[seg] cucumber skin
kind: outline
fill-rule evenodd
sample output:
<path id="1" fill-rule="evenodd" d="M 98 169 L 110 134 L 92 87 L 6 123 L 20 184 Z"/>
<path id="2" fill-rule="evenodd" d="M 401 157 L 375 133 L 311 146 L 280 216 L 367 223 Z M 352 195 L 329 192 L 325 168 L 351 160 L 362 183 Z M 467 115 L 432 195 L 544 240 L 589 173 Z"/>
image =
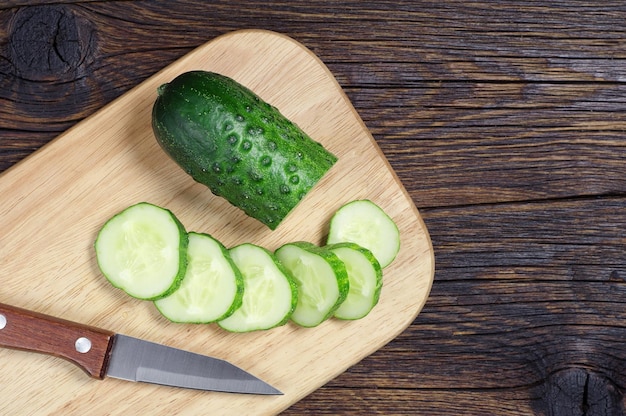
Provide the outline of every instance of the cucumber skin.
<path id="1" fill-rule="evenodd" d="M 265 102 L 250 90 L 228 77 L 208 71 L 188 71 L 159 88 L 159 95 L 153 106 L 152 126 L 157 141 L 166 153 L 196 181 L 205 185 L 216 195 L 221 196 L 250 216 L 255 218 L 274 230 L 288 214 L 334 164 L 337 158 L 280 113 L 278 109 Z"/>
<path id="2" fill-rule="evenodd" d="M 277 249 L 276 253 L 283 247 L 291 245 L 306 251 L 317 255 L 323 258 L 331 267 L 335 272 L 337 280 L 339 292 L 339 297 L 336 303 L 328 312 L 318 324 L 318 325 L 333 316 L 335 311 L 336 311 L 346 298 L 349 292 L 349 281 L 347 271 L 344 264 L 336 254 L 324 247 L 320 247 L 312 243 L 304 241 L 297 241 L 295 242 L 287 243 Z M 305 327 L 310 327 L 294 321 L 297 325 Z M 293 277 L 293 280 L 297 282 L 297 278 Z M 299 286 L 297 291 L 300 291 Z M 292 276 L 294 275 L 289 272 Z"/>
<path id="3" fill-rule="evenodd" d="M 373 299 L 372 300 L 372 307 L 370 310 L 378 303 L 382 289 L 383 283 L 383 270 L 379 262 L 370 250 L 355 243 L 349 242 L 343 242 L 326 245 L 324 247 L 332 251 L 332 250 L 342 248 L 350 248 L 358 251 L 364 255 L 369 260 L 373 267 L 377 277 L 377 282 Z M 355 320 L 363 318 L 365 316 L 353 319 L 342 318 L 335 315 L 336 319 L 349 320 Z"/>

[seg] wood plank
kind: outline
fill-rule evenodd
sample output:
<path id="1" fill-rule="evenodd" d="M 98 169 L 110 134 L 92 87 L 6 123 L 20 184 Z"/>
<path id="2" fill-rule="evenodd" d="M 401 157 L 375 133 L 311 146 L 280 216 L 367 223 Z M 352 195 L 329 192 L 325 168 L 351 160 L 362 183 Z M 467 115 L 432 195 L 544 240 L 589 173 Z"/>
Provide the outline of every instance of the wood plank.
<path id="1" fill-rule="evenodd" d="M 403 416 L 413 414 L 452 416 L 465 415 L 496 415 L 500 416 L 529 415 L 534 413 L 534 409 L 527 399 L 527 391 L 520 389 L 509 390 L 503 389 L 468 391 L 430 389 L 426 391 L 402 389 L 367 389 L 323 387 L 308 397 L 306 402 L 299 402 L 280 415 L 304 415 L 314 409 L 314 415 L 382 415 L 389 416 L 394 415 Z"/>
<path id="2" fill-rule="evenodd" d="M 626 127 L 623 108 L 624 85 L 516 84 L 449 83 L 422 88 L 348 89 L 348 93 L 370 124 L 371 131 L 419 206 L 434 206 L 575 197 L 575 196 L 620 194 L 626 190 L 626 168 L 623 161 L 626 156 L 626 146 L 621 136 L 621 129 Z M 388 102 L 388 110 L 378 110 L 373 103 Z"/>

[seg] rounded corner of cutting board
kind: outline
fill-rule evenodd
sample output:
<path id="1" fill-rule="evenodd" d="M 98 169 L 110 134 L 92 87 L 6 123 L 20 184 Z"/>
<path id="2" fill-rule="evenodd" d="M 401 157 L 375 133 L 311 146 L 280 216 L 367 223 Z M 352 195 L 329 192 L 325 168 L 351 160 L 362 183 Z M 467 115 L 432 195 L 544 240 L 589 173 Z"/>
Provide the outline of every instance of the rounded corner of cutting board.
<path id="1" fill-rule="evenodd" d="M 327 195 L 332 200 L 321 206 L 329 210 L 339 206 L 352 196 L 369 196 L 367 190 L 353 189 L 341 182 L 349 169 L 365 169 L 357 165 L 357 152 L 345 151 L 343 141 L 361 140 L 369 156 L 380 168 L 380 184 L 360 177 L 360 183 L 373 188 L 375 201 L 395 214 L 406 234 L 398 259 L 384 273 L 390 277 L 383 288 L 387 290 L 371 314 L 360 322 L 329 322 L 312 329 L 287 326 L 257 334 L 235 335 L 213 331 L 211 341 L 192 336 L 197 329 L 154 322 L 154 313 L 142 328 L 108 328 L 122 332 L 126 329 L 138 331 L 127 335 L 141 335 L 167 326 L 165 331 L 154 336 L 159 341 L 203 351 L 207 344 L 229 360 L 260 377 L 286 394 L 271 398 L 248 395 L 199 394 L 168 390 L 175 399 L 172 403 L 185 400 L 190 411 L 220 406 L 227 414 L 236 414 L 253 406 L 261 412 L 276 412 L 289 406 L 390 341 L 409 326 L 424 306 L 434 281 L 434 254 L 429 234 L 418 210 L 340 85 L 321 59 L 301 43 L 283 34 L 261 29 L 231 31 L 205 43 L 157 73 L 57 138 L 53 147 L 45 146 L 37 151 L 45 157 L 29 158 L 22 163 L 21 170 L 42 170 L 40 165 L 63 155 L 68 166 L 63 169 L 79 172 L 83 169 L 109 169 L 99 174 L 130 186 L 113 190 L 127 200 L 144 195 L 132 179 L 139 169 L 123 169 L 126 159 L 122 156 L 116 165 L 103 163 L 85 168 L 84 149 L 77 149 L 76 144 L 93 129 L 98 131 L 98 141 L 91 139 L 85 144 L 115 158 L 127 148 L 109 120 L 125 119 L 132 122 L 128 109 L 147 118 L 149 101 L 155 94 L 155 86 L 182 71 L 202 68 L 237 76 L 261 88 L 267 96 L 288 103 L 294 102 L 294 115 L 317 132 L 320 124 L 329 124 L 341 134 L 338 138 L 320 128 L 321 137 L 335 141 L 323 143 L 340 151 L 345 160 L 311 199 L 307 201 L 285 229 L 268 235 L 275 239 L 293 237 L 288 228 L 296 224 L 306 224 L 308 215 L 302 211 L 324 200 L 320 195 L 340 183 L 339 189 Z M 92 243 L 94 223 L 88 232 L 77 227 L 84 226 L 86 219 L 77 220 L 70 215 L 80 215 L 81 208 L 91 210 L 103 201 L 109 211 L 113 207 L 110 185 L 94 175 L 78 175 L 73 182 L 58 175 L 51 178 L 56 193 L 42 205 L 41 201 L 47 190 L 38 188 L 39 200 L 22 199 L 20 203 L 28 206 L 30 215 L 45 213 L 48 204 L 55 204 L 56 213 L 66 205 L 68 231 L 78 241 L 70 244 L 69 249 L 80 250 Z M 135 404 L 152 414 L 166 414 L 173 409 L 167 406 L 156 408 L 158 403 L 151 400 L 151 388 L 142 388 L 140 383 L 111 384 L 100 390 L 91 383 L 83 383 L 85 396 L 101 395 L 103 404 L 120 405 L 123 395 L 134 394 Z M 71 403 L 77 415 L 88 405 L 75 400 L 76 391 L 64 391 L 65 383 L 61 382 L 51 387 L 50 406 L 60 409 Z M 303 97 L 302 90 L 289 96 L 285 91 L 311 75 L 315 97 Z M 53 291 L 47 297 L 65 303 L 58 310 L 81 310 L 76 300 Z M 319 123 L 319 117 L 309 116 L 310 112 L 332 111 L 341 110 L 330 123 Z M 83 256 L 85 264 L 75 266 L 76 270 L 92 275 L 96 270 L 91 256 Z M 51 259 L 42 269 L 65 268 L 62 259 Z M 158 196 L 154 203 L 172 203 L 172 195 L 153 194 Z M 295 67 L 292 83 L 278 76 Z M 112 304 L 98 304 L 102 314 L 111 313 Z M 103 214 L 90 214 L 90 221 L 103 221 Z M 228 348 L 237 341 L 241 351 Z M 90 289 L 102 290 L 103 284 L 97 283 Z M 291 67 L 281 68 L 287 60 Z M 152 143 L 147 149 L 157 151 Z M 81 164 L 77 170 L 71 163 Z M 113 296 L 103 296 L 110 302 Z M 125 322 L 119 317 L 113 322 Z M 120 412 L 133 409 L 122 407 Z M 329 218 L 326 214 L 316 218 Z"/>

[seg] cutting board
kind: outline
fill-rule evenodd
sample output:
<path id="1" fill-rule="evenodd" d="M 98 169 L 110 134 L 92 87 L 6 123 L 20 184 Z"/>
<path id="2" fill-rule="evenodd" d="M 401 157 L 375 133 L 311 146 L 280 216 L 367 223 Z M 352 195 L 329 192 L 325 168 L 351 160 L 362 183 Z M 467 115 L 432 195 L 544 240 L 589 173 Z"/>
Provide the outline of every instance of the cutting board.
<path id="1" fill-rule="evenodd" d="M 0 176 L 0 268 L 1 272 L 0 301 L 64 318 L 231 361 L 284 392 L 283 396 L 263 396 L 194 391 L 111 379 L 96 381 L 63 359 L 0 348 L 0 414 L 127 415 L 276 414 L 310 393 L 393 339 L 417 317 L 430 291 L 434 273 L 434 257 L 430 240 L 420 214 L 345 94 L 324 64 L 301 44 L 281 34 L 257 29 L 228 33 L 197 48 L 63 134 Z M 93 246 L 97 231 L 110 216 L 134 203 L 146 201 L 171 209 L 189 230 L 212 234 L 228 247 L 245 242 L 252 242 L 273 250 L 287 242 L 302 240 L 323 244 L 331 215 L 345 202 L 366 198 L 378 203 L 396 222 L 401 232 L 401 249 L 395 261 L 384 270 L 384 285 L 378 305 L 365 319 L 349 322 L 332 319 L 315 328 L 301 328 L 291 323 L 268 331 L 239 334 L 228 333 L 214 325 L 173 324 L 161 317 L 152 303 L 133 299 L 109 285 L 97 268 Z M 151 128 L 151 109 L 159 85 L 192 68 L 220 72 L 249 87 L 339 157 L 339 161 L 274 232 L 250 218 L 190 178 L 164 154 L 155 141 Z"/>

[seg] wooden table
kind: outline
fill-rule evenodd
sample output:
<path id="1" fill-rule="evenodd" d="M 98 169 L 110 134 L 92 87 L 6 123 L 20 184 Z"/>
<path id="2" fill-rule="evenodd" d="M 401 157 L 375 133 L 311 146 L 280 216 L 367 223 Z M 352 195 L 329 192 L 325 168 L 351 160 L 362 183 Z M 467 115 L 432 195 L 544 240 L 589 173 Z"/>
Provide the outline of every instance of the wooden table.
<path id="1" fill-rule="evenodd" d="M 333 72 L 420 210 L 432 239 L 436 261 L 435 282 L 425 307 L 413 323 L 396 339 L 283 413 L 287 415 L 353 414 L 502 415 L 623 415 L 626 383 L 626 311 L 626 164 L 626 100 L 625 3 L 617 1 L 589 2 L 500 1 L 496 2 L 435 1 L 309 1 L 305 2 L 219 1 L 76 1 L 45 5 L 38 1 L 9 0 L 0 7 L 0 172 L 9 168 L 69 128 L 191 50 L 217 36 L 237 29 L 260 28 L 282 32 L 309 47 Z"/>

